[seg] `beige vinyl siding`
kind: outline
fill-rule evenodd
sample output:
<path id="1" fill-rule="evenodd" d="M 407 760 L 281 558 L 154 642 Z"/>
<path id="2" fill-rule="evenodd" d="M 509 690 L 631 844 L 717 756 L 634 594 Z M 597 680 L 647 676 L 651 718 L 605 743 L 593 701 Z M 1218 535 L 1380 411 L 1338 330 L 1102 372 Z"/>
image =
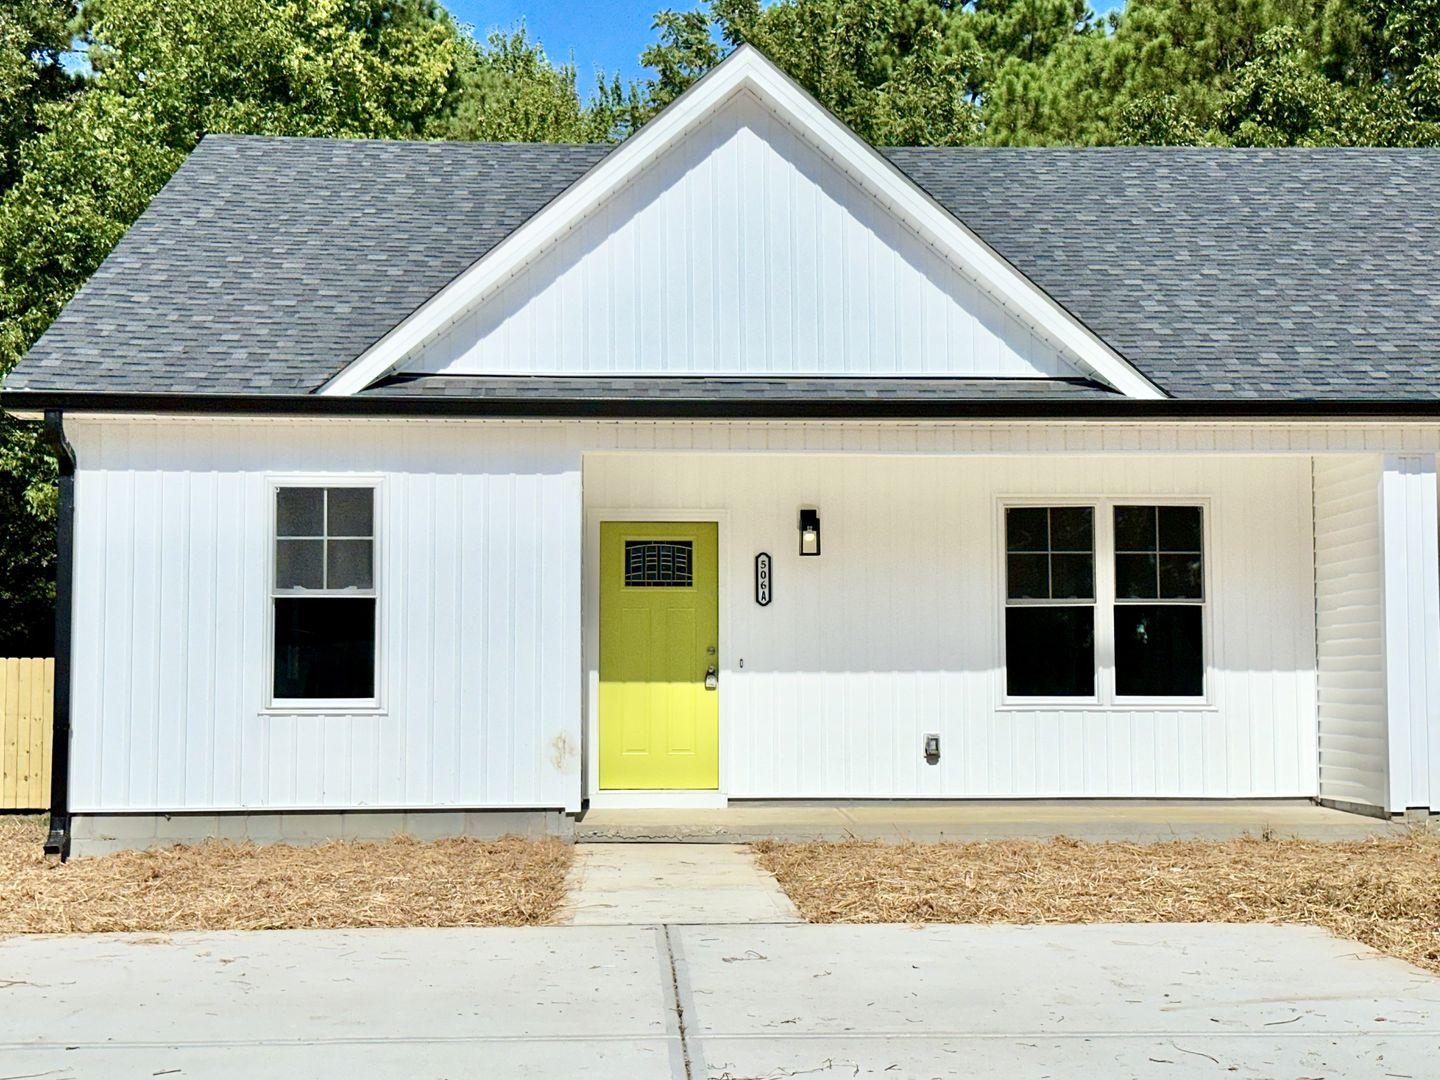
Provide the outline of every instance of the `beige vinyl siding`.
<path id="1" fill-rule="evenodd" d="M 1314 459 L 1317 656 L 1317 706 L 1319 741 L 1319 793 L 1322 798 L 1377 807 L 1386 806 L 1387 757 L 1380 522 L 1380 457 L 1359 455 Z"/>

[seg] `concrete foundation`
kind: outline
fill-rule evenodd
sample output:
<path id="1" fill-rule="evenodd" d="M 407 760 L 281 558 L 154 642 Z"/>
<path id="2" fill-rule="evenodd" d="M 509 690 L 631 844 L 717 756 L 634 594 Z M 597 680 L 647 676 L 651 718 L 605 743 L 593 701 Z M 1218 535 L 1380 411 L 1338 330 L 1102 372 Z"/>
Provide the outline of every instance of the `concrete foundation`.
<path id="1" fill-rule="evenodd" d="M 477 811 L 383 811 L 162 814 L 77 814 L 72 817 L 72 857 L 109 854 L 117 851 L 152 849 L 213 839 L 306 846 L 334 840 L 378 840 L 404 835 L 421 841 L 460 837 L 491 839 L 508 836 L 573 838 L 573 818 L 559 810 L 481 810 Z"/>

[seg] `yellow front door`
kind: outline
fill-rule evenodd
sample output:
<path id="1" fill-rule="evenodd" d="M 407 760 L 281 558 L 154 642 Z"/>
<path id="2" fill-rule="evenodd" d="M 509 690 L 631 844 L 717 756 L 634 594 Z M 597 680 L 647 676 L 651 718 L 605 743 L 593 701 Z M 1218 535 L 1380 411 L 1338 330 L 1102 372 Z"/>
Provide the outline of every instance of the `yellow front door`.
<path id="1" fill-rule="evenodd" d="M 697 522 L 649 523 L 609 522 L 601 523 L 600 592 L 599 723 L 600 785 L 601 789 L 718 789 L 718 689 L 706 689 L 706 672 L 718 668 L 718 544 L 716 523 Z"/>

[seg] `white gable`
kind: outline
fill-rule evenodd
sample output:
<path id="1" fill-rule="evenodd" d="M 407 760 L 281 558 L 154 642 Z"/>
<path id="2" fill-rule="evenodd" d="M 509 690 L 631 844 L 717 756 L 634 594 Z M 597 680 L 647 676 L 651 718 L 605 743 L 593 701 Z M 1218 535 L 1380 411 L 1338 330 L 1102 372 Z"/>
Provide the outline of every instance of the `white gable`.
<path id="1" fill-rule="evenodd" d="M 584 176 L 323 386 L 321 394 L 354 394 L 391 370 L 476 374 L 939 375 L 993 377 L 1093 376 L 1136 398 L 1164 396 L 1148 380 L 749 46 L 744 45 Z"/>
<path id="2" fill-rule="evenodd" d="M 1057 343 L 1046 340 L 948 262 L 749 93 L 741 92 L 501 288 L 425 345 L 402 366 L 407 370 L 456 374 L 800 374 L 993 376 L 1022 377 L 1078 374 Z"/>

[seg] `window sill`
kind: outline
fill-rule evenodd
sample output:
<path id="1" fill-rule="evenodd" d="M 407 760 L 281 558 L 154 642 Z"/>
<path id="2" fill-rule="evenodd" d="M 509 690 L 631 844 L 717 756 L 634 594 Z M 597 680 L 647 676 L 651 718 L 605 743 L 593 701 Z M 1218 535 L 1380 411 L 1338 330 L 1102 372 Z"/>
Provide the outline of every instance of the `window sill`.
<path id="1" fill-rule="evenodd" d="M 1120 713 L 1127 712 L 1219 712 L 1218 704 L 1209 700 L 1186 699 L 1114 699 L 1107 701 L 1095 699 L 1058 698 L 1054 699 L 1025 699 L 1003 700 L 995 707 L 999 712 L 1047 712 L 1051 711 Z"/>
<path id="2" fill-rule="evenodd" d="M 343 701 L 332 701 L 328 702 L 309 702 L 293 704 L 279 703 L 262 708 L 258 713 L 262 716 L 378 716 L 387 715 L 388 711 L 384 706 L 374 703 L 359 703 Z"/>
<path id="3" fill-rule="evenodd" d="M 997 708 L 1007 711 L 1046 711 L 1058 709 L 1083 710 L 1094 710 L 1106 707 L 1106 703 L 1092 697 L 1026 698 L 1003 698 Z"/>

